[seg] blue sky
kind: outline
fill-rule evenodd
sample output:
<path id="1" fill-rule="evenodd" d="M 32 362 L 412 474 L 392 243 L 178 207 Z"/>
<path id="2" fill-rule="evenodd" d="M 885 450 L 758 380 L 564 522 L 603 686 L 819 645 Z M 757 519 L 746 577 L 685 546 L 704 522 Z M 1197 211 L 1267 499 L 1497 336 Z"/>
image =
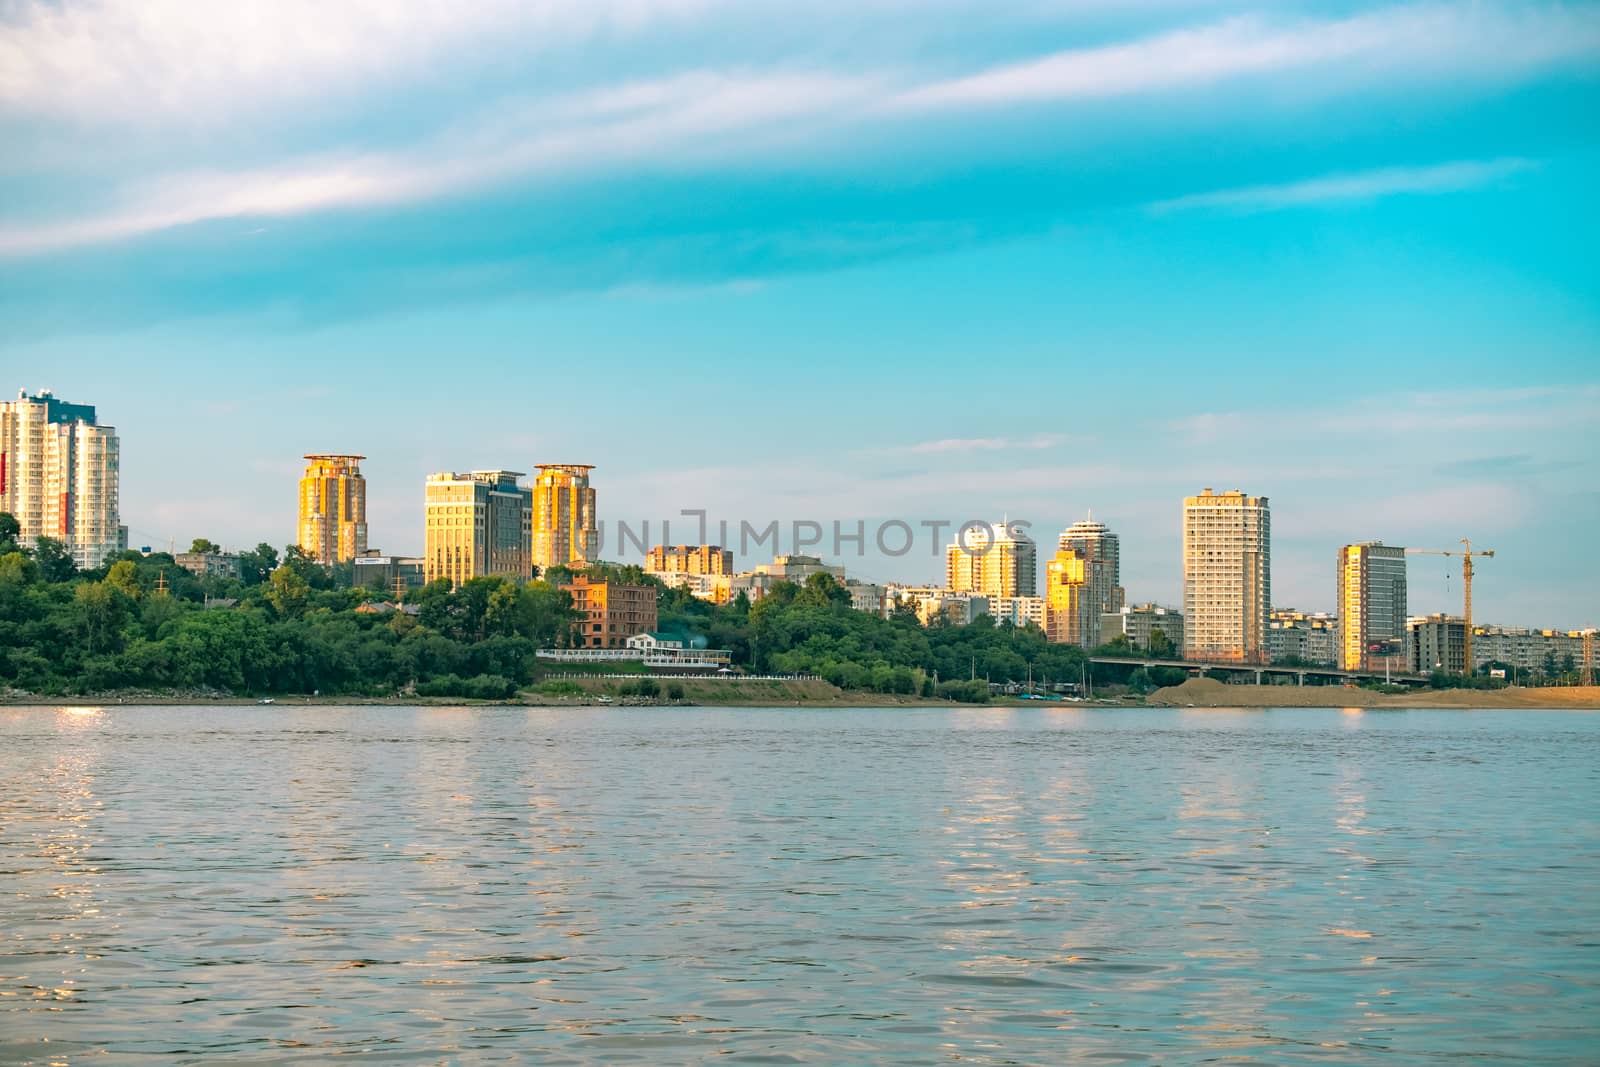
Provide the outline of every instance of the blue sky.
<path id="1" fill-rule="evenodd" d="M 419 551 L 421 482 L 429 470 L 592 462 L 604 518 L 658 525 L 688 507 L 743 521 L 1025 518 L 1042 541 L 1089 509 L 1121 533 L 1130 597 L 1177 601 L 1180 498 L 1207 485 L 1269 495 L 1274 506 L 1275 601 L 1312 610 L 1332 608 L 1334 548 L 1352 538 L 1444 548 L 1466 535 L 1500 553 L 1480 570 L 1479 619 L 1566 628 L 1600 621 L 1600 565 L 1589 547 L 1600 509 L 1600 5 L 1589 3 L 1224 3 L 1205 0 L 1025 0 L 1021 2 L 586 0 L 458 5 L 14 0 L 0 15 L 0 362 L 6 380 L 96 405 L 124 438 L 123 511 L 137 542 L 291 540 L 299 456 L 311 450 L 366 453 L 373 545 Z M 1412 609 L 1454 609 L 1461 589 L 1441 559 L 1412 564 Z M 934 580 L 942 570 L 925 540 L 906 558 L 846 558 L 852 573 Z"/>

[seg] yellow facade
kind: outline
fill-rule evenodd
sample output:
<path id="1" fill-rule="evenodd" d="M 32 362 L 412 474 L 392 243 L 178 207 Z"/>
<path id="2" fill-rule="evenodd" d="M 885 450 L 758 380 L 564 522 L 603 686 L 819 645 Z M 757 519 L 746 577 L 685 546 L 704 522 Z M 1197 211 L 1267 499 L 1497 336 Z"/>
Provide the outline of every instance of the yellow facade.
<path id="1" fill-rule="evenodd" d="M 446 579 L 455 587 L 473 578 L 496 575 L 525 580 L 531 576 L 531 491 L 517 484 L 519 472 L 494 470 L 463 474 L 443 472 L 430 475 L 425 486 L 425 522 L 424 581 Z"/>
<path id="2" fill-rule="evenodd" d="M 366 484 L 358 464 L 365 456 L 353 455 L 311 454 L 304 456 L 308 464 L 299 485 L 298 545 L 305 553 L 320 564 L 331 565 L 353 559 L 367 550 Z"/>
<path id="3" fill-rule="evenodd" d="M 1061 549 L 1048 563 L 1046 569 L 1046 634 L 1053 643 L 1070 644 L 1088 647 L 1094 643 L 1098 634 L 1099 609 L 1089 587 L 1089 562 L 1074 549 Z"/>
<path id="4" fill-rule="evenodd" d="M 953 591 L 974 593 L 991 598 L 1031 597 L 1037 595 L 1037 544 L 1010 523 L 1001 523 L 989 528 L 968 528 L 947 549 L 946 587 Z"/>
<path id="5" fill-rule="evenodd" d="M 1343 546 L 1339 549 L 1336 578 L 1336 612 L 1340 622 L 1338 665 L 1345 670 L 1377 670 L 1387 662 L 1392 666 L 1401 656 L 1407 612 L 1407 581 L 1405 549 L 1376 541 Z"/>
<path id="6" fill-rule="evenodd" d="M 542 570 L 554 566 L 583 566 L 599 557 L 599 531 L 596 516 L 596 495 L 588 480 L 592 465 L 574 464 L 546 464 L 538 468 L 532 488 L 532 563 Z"/>

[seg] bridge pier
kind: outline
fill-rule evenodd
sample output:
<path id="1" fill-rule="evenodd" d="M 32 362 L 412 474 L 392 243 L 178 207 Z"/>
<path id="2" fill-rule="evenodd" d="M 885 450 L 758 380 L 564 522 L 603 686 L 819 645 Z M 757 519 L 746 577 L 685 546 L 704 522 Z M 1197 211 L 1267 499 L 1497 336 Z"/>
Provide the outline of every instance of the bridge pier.
<path id="1" fill-rule="evenodd" d="M 1304 683 L 1305 671 L 1299 671 L 1296 676 L 1297 678 L 1297 686 L 1303 687 Z"/>
<path id="2" fill-rule="evenodd" d="M 1262 676 L 1263 672 L 1258 668 L 1255 672 L 1255 685 L 1259 687 L 1262 683 Z"/>

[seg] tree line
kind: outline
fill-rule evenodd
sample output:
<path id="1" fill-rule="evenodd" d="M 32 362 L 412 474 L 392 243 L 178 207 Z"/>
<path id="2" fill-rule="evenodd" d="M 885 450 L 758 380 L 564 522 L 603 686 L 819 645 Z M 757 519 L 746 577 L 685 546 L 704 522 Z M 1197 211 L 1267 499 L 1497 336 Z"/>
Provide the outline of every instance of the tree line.
<path id="1" fill-rule="evenodd" d="M 255 696 L 295 694 L 508 697 L 540 680 L 536 650 L 570 643 L 576 621 L 569 596 L 558 587 L 573 573 L 558 567 L 529 582 L 499 577 L 474 578 L 455 589 L 440 581 L 406 593 L 404 611 L 371 611 L 390 594 L 353 584 L 353 566 L 322 567 L 293 545 L 280 552 L 266 543 L 241 554 L 239 576 L 197 576 L 177 566 L 169 553 L 119 552 L 96 570 L 78 571 L 62 544 L 46 537 L 24 545 L 13 517 L 0 513 L 0 688 L 46 695 L 155 691 L 208 692 Z M 738 667 L 758 673 L 812 673 L 846 689 L 987 700 L 990 682 L 1077 683 L 1088 671 L 1083 649 L 1049 643 L 1038 628 L 997 625 L 985 616 L 971 625 L 921 625 L 908 609 L 883 618 L 851 609 L 849 591 L 825 574 L 800 585 L 780 583 L 754 604 L 743 596 L 721 606 L 666 587 L 637 567 L 595 564 L 589 576 L 657 586 L 659 629 L 729 652 Z M 204 538 L 192 550 L 215 549 Z"/>

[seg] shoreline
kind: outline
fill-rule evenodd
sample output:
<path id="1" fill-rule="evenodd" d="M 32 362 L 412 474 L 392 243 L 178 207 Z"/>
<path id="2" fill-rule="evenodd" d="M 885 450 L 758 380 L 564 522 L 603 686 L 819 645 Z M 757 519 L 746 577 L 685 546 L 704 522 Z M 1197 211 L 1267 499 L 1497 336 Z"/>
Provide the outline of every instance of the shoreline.
<path id="1" fill-rule="evenodd" d="M 836 690 L 832 693 L 697 693 L 684 699 L 616 698 L 602 704 L 597 696 L 525 694 L 505 701 L 442 697 L 280 696 L 261 698 L 201 693 L 117 693 L 64 697 L 0 695 L 0 707 L 155 707 L 174 706 L 239 707 L 589 707 L 602 709 L 627 707 L 826 708 L 960 708 L 968 710 L 1034 708 L 1069 709 L 1168 709 L 1257 710 L 1269 708 L 1600 711 L 1600 687 L 1507 688 L 1496 690 L 1425 690 L 1396 694 L 1332 686 L 1303 687 L 1236 685 L 1193 679 L 1181 685 L 1159 690 L 1143 698 L 1128 696 L 1081 700 L 1027 700 L 1005 696 L 982 705 L 902 695 Z"/>
<path id="2" fill-rule="evenodd" d="M 1417 690 L 1396 694 L 1386 694 L 1367 689 L 1324 686 L 1227 685 L 1211 679 L 1190 679 L 1181 685 L 1155 691 L 1144 701 L 1148 706 L 1210 708 L 1306 707 L 1315 708 L 1494 710 L 1577 710 L 1600 711 L 1600 686 L 1526 688 Z"/>

